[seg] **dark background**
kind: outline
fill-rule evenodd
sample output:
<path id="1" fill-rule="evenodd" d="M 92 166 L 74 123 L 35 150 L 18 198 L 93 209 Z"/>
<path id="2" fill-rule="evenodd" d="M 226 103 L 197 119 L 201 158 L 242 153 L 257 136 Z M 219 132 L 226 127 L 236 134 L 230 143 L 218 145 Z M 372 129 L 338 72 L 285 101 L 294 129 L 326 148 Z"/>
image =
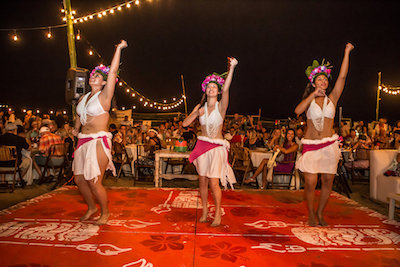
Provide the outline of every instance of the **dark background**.
<path id="1" fill-rule="evenodd" d="M 115 46 L 121 38 L 127 40 L 129 47 L 123 51 L 120 76 L 142 94 L 154 100 L 170 99 L 181 94 L 180 74 L 184 75 L 187 92 L 189 112 L 199 101 L 202 93 L 201 83 L 206 75 L 215 71 L 221 73 L 226 70 L 226 56 L 235 56 L 239 61 L 232 84 L 228 113 L 257 114 L 260 107 L 264 117 L 273 118 L 295 117 L 294 108 L 301 99 L 307 80 L 304 71 L 313 59 L 326 58 L 334 66 L 333 75 L 335 81 L 339 70 L 346 42 L 351 41 L 355 46 L 350 59 L 350 68 L 345 89 L 338 105 L 343 107 L 343 116 L 372 121 L 375 116 L 377 80 L 377 72 L 382 71 L 383 83 L 400 86 L 400 30 L 399 1 L 290 1 L 152 0 L 142 1 L 139 7 L 135 6 L 104 18 L 76 25 L 93 46 L 110 63 Z M 46 31 L 28 31 L 18 32 L 21 39 L 17 44 L 10 39 L 11 32 L 0 31 L 1 71 L 2 75 L 0 103 L 20 108 L 40 108 L 46 110 L 66 107 L 64 96 L 65 77 L 69 62 L 65 28 L 51 30 L 54 36 L 50 41 L 45 38 Z M 2 1 L 2 15 L 0 19 L 0 28 L 15 28 L 62 24 L 62 1 L 30 1 Z M 82 1 L 72 0 L 72 6 L 78 17 L 113 6 L 122 2 L 113 0 Z M 400 119 L 399 96 L 383 94 L 380 114 L 392 121 Z M 91 69 L 100 62 L 96 57 L 88 55 L 88 45 L 84 42 L 76 42 L 78 66 Z M 121 88 L 116 88 L 117 107 L 139 105 L 136 100 L 127 95 Z M 147 108 L 137 108 L 142 112 L 155 110 Z M 184 111 L 183 105 L 176 111 Z"/>

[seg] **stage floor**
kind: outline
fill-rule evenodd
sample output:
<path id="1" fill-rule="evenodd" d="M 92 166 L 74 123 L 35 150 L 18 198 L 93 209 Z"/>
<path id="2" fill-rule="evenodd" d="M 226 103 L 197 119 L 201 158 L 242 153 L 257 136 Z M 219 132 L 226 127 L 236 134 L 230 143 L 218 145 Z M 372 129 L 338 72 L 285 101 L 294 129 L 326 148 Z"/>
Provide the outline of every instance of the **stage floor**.
<path id="1" fill-rule="evenodd" d="M 388 221 L 386 217 L 336 193 L 332 193 L 326 212 L 326 220 L 330 223 L 329 227 L 306 227 L 306 210 L 302 198 L 303 191 L 271 190 L 247 190 L 223 191 L 223 214 L 222 225 L 216 228 L 210 227 L 214 207 L 210 205 L 211 215 L 208 223 L 199 223 L 198 219 L 202 211 L 197 190 L 178 189 L 108 188 L 111 216 L 107 225 L 97 226 L 91 221 L 82 223 L 77 219 L 84 214 L 86 208 L 80 195 L 75 187 L 64 187 L 4 210 L 0 211 L 0 244 L 1 266 L 138 266 L 142 267 L 163 266 L 220 266 L 370 266 L 400 266 L 400 222 Z M 213 203 L 210 195 L 209 204 Z"/>

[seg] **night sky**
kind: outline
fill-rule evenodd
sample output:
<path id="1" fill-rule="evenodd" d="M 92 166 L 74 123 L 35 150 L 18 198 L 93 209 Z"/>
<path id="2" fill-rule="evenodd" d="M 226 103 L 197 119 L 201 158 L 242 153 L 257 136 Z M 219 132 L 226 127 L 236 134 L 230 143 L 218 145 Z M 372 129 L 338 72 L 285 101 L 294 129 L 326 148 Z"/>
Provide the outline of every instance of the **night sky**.
<path id="1" fill-rule="evenodd" d="M 122 53 L 121 77 L 142 94 L 156 100 L 168 99 L 181 94 L 180 74 L 184 75 L 187 92 L 189 112 L 201 98 L 201 83 L 206 75 L 215 71 L 221 73 L 226 70 L 226 56 L 235 56 L 239 61 L 232 84 L 228 113 L 256 114 L 261 107 L 263 117 L 272 118 L 294 117 L 294 107 L 300 102 L 307 80 L 304 71 L 313 59 L 325 58 L 334 66 L 333 75 L 335 81 L 339 70 L 346 42 L 351 41 L 355 46 L 350 59 L 350 68 L 346 85 L 338 105 L 343 107 L 344 117 L 351 117 L 356 120 L 373 120 L 375 116 L 377 73 L 381 70 L 384 83 L 400 86 L 400 32 L 399 1 L 252 1 L 163 0 L 141 1 L 140 7 L 133 7 L 120 13 L 77 25 L 83 35 L 109 63 L 114 51 L 114 45 L 124 38 L 130 45 Z M 51 30 L 55 38 L 48 41 L 45 37 L 46 31 L 17 32 L 22 39 L 16 43 L 10 40 L 9 32 L 0 32 L 1 70 L 2 75 L 0 104 L 9 104 L 21 108 L 40 108 L 46 110 L 66 107 L 64 96 L 65 78 L 69 63 L 65 28 Z M 60 24 L 62 1 L 2 1 L 0 21 L 0 28 L 18 28 Z M 83 1 L 71 0 L 73 9 L 81 16 L 113 6 L 122 2 L 111 0 Z M 392 122 L 400 117 L 400 96 L 383 94 L 380 114 Z M 85 42 L 76 42 L 78 67 L 91 69 L 100 62 L 96 57 L 87 55 L 89 48 Z M 118 107 L 140 105 L 122 90 L 117 88 L 116 93 Z M 140 108 L 141 112 L 155 110 Z M 178 111 L 185 111 L 182 106 Z"/>

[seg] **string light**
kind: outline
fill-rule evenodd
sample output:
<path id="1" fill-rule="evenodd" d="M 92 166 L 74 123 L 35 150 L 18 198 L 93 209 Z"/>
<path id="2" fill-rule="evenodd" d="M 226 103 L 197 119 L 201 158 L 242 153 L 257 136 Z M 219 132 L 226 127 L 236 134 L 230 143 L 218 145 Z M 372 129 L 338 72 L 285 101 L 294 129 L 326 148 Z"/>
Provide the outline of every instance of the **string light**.
<path id="1" fill-rule="evenodd" d="M 137 98 L 137 99 L 142 105 L 142 106 L 159 110 L 168 110 L 179 107 L 184 101 L 184 94 L 179 97 L 175 97 L 171 98 L 173 102 L 167 103 L 166 99 L 162 100 L 162 102 L 158 102 L 150 99 L 146 97 L 132 87 L 127 84 L 121 77 L 118 77 L 119 81 L 118 82 L 119 87 L 122 89 L 133 98 Z M 84 37 L 86 36 L 81 36 L 81 39 L 87 43 L 90 48 L 89 55 L 96 55 L 102 62 L 106 62 L 98 52 L 94 48 L 90 42 Z"/>
<path id="2" fill-rule="evenodd" d="M 74 21 L 74 23 L 82 23 L 87 21 L 88 20 L 87 18 L 93 19 L 96 15 L 99 18 L 101 18 L 107 15 L 108 13 L 113 14 L 115 13 L 115 10 L 121 11 L 123 7 L 125 7 L 129 9 L 131 8 L 133 3 L 137 6 L 139 6 L 140 2 L 139 0 L 131 0 L 126 2 L 112 7 L 107 9 L 101 10 L 101 11 L 86 15 L 81 17 L 77 17 Z M 76 14 L 75 10 L 74 12 L 73 10 L 72 14 Z M 73 18 L 74 17 L 70 18 L 73 19 Z"/>
<path id="3" fill-rule="evenodd" d="M 14 30 L 14 33 L 12 38 L 15 42 L 19 40 L 19 38 L 16 32 L 16 30 Z"/>
<path id="4" fill-rule="evenodd" d="M 78 34 L 76 36 L 76 40 L 78 40 L 78 42 L 81 38 L 80 31 L 78 28 Z"/>
<path id="5" fill-rule="evenodd" d="M 52 38 L 51 28 L 49 26 L 47 36 L 48 39 Z"/>
<path id="6" fill-rule="evenodd" d="M 391 86 L 382 84 L 382 86 L 379 86 L 378 89 L 382 90 L 386 93 L 392 95 L 396 95 L 400 94 L 400 87 Z"/>

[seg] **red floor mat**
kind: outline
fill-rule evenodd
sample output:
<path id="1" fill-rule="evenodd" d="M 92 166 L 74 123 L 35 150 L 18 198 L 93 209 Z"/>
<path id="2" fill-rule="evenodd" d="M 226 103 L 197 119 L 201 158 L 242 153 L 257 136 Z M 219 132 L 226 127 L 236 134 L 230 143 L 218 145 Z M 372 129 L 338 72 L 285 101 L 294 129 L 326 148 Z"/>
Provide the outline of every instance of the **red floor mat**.
<path id="1" fill-rule="evenodd" d="M 326 220 L 330 223 L 330 227 L 305 227 L 306 213 L 301 191 L 268 190 L 240 191 L 223 191 L 223 211 L 222 227 L 211 228 L 208 223 L 197 223 L 201 211 L 197 190 L 117 188 L 108 189 L 111 216 L 107 225 L 98 227 L 91 222 L 79 223 L 78 218 L 84 214 L 86 207 L 76 188 L 72 187 L 65 187 L 0 212 L 0 242 L 1 266 L 138 266 L 142 267 L 163 266 L 248 266 L 400 266 L 400 222 L 388 221 L 386 217 L 337 194 L 332 194 L 326 213 Z M 209 220 L 212 221 L 213 206 L 210 205 L 211 213 Z"/>

